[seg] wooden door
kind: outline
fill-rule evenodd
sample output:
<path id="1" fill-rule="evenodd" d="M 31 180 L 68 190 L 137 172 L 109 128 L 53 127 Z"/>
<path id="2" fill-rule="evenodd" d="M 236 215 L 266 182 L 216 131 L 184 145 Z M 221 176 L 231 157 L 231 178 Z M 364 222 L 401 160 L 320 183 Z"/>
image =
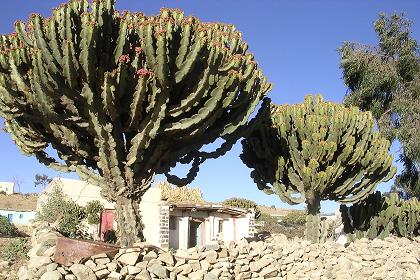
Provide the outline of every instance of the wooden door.
<path id="1" fill-rule="evenodd" d="M 100 238 L 103 240 L 105 232 L 113 230 L 113 226 L 115 215 L 115 210 L 109 209 L 104 209 L 101 215 L 100 232 Z"/>

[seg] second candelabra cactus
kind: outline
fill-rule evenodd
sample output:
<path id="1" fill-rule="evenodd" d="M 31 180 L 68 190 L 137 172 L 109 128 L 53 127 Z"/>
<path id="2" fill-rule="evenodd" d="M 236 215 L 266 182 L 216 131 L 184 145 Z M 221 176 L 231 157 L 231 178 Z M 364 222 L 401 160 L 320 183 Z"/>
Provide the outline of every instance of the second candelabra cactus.
<path id="1" fill-rule="evenodd" d="M 251 175 L 259 189 L 271 194 L 277 194 L 281 200 L 290 204 L 295 204 L 306 202 L 308 211 L 306 227 L 306 238 L 313 242 L 319 242 L 320 236 L 320 200 L 333 200 L 345 203 L 352 203 L 362 200 L 375 190 L 377 184 L 392 178 L 396 170 L 392 165 L 392 156 L 389 152 L 389 142 L 373 129 L 373 120 L 370 112 L 361 112 L 355 107 L 348 108 L 341 105 L 323 101 L 320 95 L 315 97 L 308 95 L 302 104 L 290 105 L 271 105 L 271 111 L 261 116 L 260 122 L 249 136 L 242 141 L 243 151 L 241 157 L 243 162 L 252 169 Z"/>

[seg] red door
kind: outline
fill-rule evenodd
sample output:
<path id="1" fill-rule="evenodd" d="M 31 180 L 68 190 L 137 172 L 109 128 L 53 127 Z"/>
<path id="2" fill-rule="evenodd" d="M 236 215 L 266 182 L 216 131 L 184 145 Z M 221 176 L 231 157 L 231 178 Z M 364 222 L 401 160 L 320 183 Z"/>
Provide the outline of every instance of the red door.
<path id="1" fill-rule="evenodd" d="M 114 210 L 110 209 L 104 209 L 101 215 L 100 233 L 100 237 L 103 241 L 104 235 L 104 233 L 110 230 L 113 230 L 113 225 L 115 213 Z"/>

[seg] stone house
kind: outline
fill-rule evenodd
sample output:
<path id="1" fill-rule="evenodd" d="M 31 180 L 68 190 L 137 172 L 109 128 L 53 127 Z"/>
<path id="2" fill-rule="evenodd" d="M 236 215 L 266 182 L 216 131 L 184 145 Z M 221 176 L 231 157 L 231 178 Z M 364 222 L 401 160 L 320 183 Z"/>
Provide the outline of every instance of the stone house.
<path id="1" fill-rule="evenodd" d="M 37 196 L 32 194 L 28 195 L 24 195 L 15 193 L 10 195 L 0 194 L 0 216 L 4 216 L 8 218 L 9 222 L 15 225 L 20 226 L 25 226 L 29 225 L 30 221 L 35 218 L 36 212 Z"/>
<path id="2" fill-rule="evenodd" d="M 202 201 L 188 201 L 188 197 L 183 201 L 182 196 L 171 199 L 179 193 L 186 194 L 195 193 L 187 188 L 162 188 L 156 186 L 150 188 L 144 195 L 140 204 L 140 210 L 145 227 L 143 232 L 146 242 L 162 248 L 186 249 L 198 245 L 206 245 L 219 242 L 237 241 L 245 237 L 252 237 L 254 233 L 254 211 L 230 207 L 215 203 L 209 203 Z M 46 194 L 54 190 L 58 186 L 71 199 L 81 206 L 85 206 L 89 201 L 96 200 L 100 201 L 105 208 L 101 216 L 101 221 L 96 234 L 98 238 L 102 239 L 106 231 L 116 228 L 114 204 L 103 199 L 100 195 L 100 188 L 83 181 L 63 178 L 54 178 L 39 197 L 37 209 L 48 199 Z M 168 198 L 168 189 L 171 193 Z"/>

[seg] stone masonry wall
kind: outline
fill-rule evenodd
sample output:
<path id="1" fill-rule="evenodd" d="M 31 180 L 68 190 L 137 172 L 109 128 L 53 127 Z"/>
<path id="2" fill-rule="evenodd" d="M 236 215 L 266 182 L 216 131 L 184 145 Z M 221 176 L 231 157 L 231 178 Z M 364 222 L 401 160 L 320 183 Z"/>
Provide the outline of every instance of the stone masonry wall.
<path id="1" fill-rule="evenodd" d="M 68 268 L 53 263 L 51 257 L 54 251 L 56 234 L 45 228 L 35 232 L 32 239 L 33 247 L 29 254 L 31 258 L 27 267 L 22 267 L 19 272 L 19 279 L 24 280 L 32 279 L 49 280 L 94 280 L 98 279 L 117 280 L 144 280 L 153 279 L 200 280 L 231 279 L 235 280 L 244 279 L 309 279 L 313 280 L 320 279 L 411 279 L 420 280 L 420 237 L 412 239 L 390 237 L 383 240 L 376 240 L 370 241 L 366 239 L 359 240 L 346 247 L 332 242 L 327 242 L 323 244 L 313 244 L 297 239 L 289 240 L 283 235 L 274 236 L 262 241 L 255 241 L 249 242 L 244 239 L 236 243 L 231 243 L 225 246 L 215 245 L 167 252 L 156 248 L 140 249 L 141 248 L 121 249 L 115 257 L 111 258 L 104 254 L 96 255 L 79 264 L 74 264 Z"/>
<path id="2" fill-rule="evenodd" d="M 169 205 L 161 205 L 160 208 L 160 215 L 159 220 L 160 218 L 160 224 L 159 229 L 160 227 L 159 238 L 159 244 L 160 242 L 162 248 L 167 249 L 169 246 L 169 217 L 170 219 L 169 210 Z"/>

